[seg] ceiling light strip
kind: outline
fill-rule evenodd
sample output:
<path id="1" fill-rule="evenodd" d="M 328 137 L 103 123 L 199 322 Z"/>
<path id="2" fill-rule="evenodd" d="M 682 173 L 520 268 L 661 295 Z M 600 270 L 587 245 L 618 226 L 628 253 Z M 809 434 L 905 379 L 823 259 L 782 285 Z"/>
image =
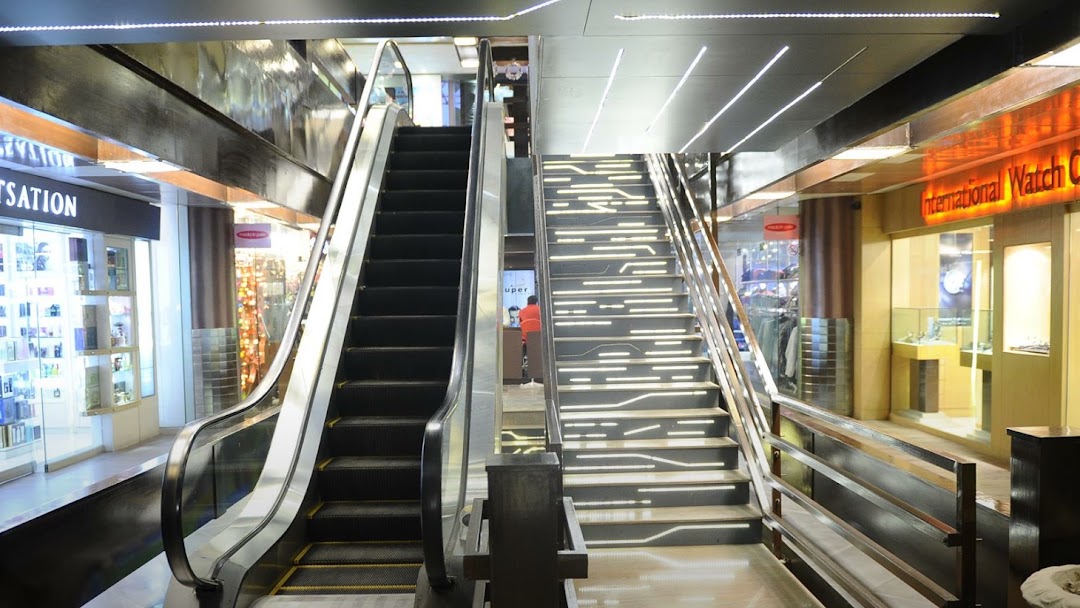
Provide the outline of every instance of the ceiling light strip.
<path id="1" fill-rule="evenodd" d="M 695 20 L 750 20 L 773 19 L 996 19 L 1000 18 L 1000 12 L 763 12 L 761 13 L 723 13 L 701 14 L 652 14 L 630 15 L 618 14 L 613 17 L 621 21 L 672 21 Z"/>
<path id="2" fill-rule="evenodd" d="M 678 152 L 682 153 L 699 138 L 731 107 L 757 82 L 761 79 L 764 75 L 791 47 L 785 45 L 750 81 L 709 120 L 702 129 L 689 140 Z"/>
<path id="3" fill-rule="evenodd" d="M 589 144 L 595 128 L 601 114 L 620 64 L 624 52 L 624 48 L 620 48 L 617 54 L 611 71 L 591 125 L 588 131 L 582 147 L 582 152 L 584 153 Z"/>
<path id="4" fill-rule="evenodd" d="M 768 119 L 762 123 L 741 140 L 724 152 L 728 155 L 787 111 L 812 93 L 818 88 L 828 79 L 844 67 L 856 59 L 860 55 L 867 50 L 867 47 L 863 47 L 820 80 L 812 85 L 805 91 L 782 108 Z"/>
<path id="5" fill-rule="evenodd" d="M 682 76 L 674 89 L 661 107 L 652 121 L 643 133 L 648 134 L 658 121 L 663 113 L 674 99 L 700 61 L 703 56 L 707 51 L 707 46 L 702 46 L 699 52 Z"/>
<path id="6" fill-rule="evenodd" d="M 119 31 L 153 29 L 227 28 L 232 27 L 312 25 L 368 25 L 434 23 L 491 22 L 505 22 L 555 4 L 563 0 L 549 0 L 505 16 L 488 15 L 482 16 L 440 16 L 349 18 L 229 20 L 204 21 L 128 23 L 67 25 L 48 25 L 8 26 L 0 27 L 0 33 L 56 32 L 73 31 Z"/>

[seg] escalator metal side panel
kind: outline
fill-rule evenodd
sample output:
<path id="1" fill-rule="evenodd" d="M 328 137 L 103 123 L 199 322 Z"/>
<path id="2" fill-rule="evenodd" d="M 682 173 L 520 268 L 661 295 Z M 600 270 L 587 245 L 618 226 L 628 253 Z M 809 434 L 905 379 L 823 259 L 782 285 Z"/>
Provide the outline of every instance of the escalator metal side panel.
<path id="1" fill-rule="evenodd" d="M 355 225 L 357 229 L 332 240 L 315 290 L 305 331 L 298 347 L 295 364 L 263 472 L 245 508 L 233 525 L 194 554 L 191 559 L 195 571 L 219 580 L 223 585 L 216 605 L 223 608 L 246 607 L 269 591 L 275 578 L 294 553 L 279 547 L 304 518 L 305 499 L 316 467 L 329 406 L 361 270 L 365 258 L 382 181 L 387 165 L 394 129 L 401 111 L 397 106 L 375 106 L 369 111 L 343 201 L 359 201 L 338 213 L 337 230 Z M 165 604 L 170 608 L 202 606 L 192 592 L 172 582 Z M 293 463 L 295 450 L 300 452 Z M 265 523 L 268 512 L 273 516 Z"/>
<path id="2" fill-rule="evenodd" d="M 500 431 L 502 424 L 502 317 L 501 303 L 506 197 L 506 142 L 504 125 L 505 107 L 501 102 L 488 102 L 484 112 L 483 148 L 480 181 L 482 192 L 478 220 L 481 224 L 478 233 L 478 279 L 476 299 L 475 340 L 472 405 L 467 478 L 463 505 L 471 505 L 474 498 L 487 498 L 486 462 L 488 457 L 500 450 Z M 461 538 L 460 530 L 455 528 L 452 538 Z"/>

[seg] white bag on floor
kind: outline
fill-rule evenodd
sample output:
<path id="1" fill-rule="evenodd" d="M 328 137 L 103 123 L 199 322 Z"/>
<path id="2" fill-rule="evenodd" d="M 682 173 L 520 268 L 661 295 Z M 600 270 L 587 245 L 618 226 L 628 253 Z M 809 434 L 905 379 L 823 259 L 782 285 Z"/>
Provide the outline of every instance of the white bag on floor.
<path id="1" fill-rule="evenodd" d="M 1080 565 L 1065 565 L 1046 568 L 1033 573 L 1022 585 L 1021 589 L 1024 600 L 1031 606 L 1035 608 L 1080 608 Z"/>

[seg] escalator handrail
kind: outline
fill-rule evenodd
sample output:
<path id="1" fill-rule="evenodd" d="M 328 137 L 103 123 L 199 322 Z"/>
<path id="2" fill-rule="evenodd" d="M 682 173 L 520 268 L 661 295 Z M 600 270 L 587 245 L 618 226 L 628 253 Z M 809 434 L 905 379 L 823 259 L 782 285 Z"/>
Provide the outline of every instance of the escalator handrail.
<path id="1" fill-rule="evenodd" d="M 436 589 L 445 589 L 453 584 L 447 571 L 444 541 L 442 531 L 442 497 L 443 479 L 442 458 L 447 421 L 460 406 L 464 412 L 464 426 L 461 467 L 467 466 L 472 397 L 472 373 L 475 345 L 475 317 L 477 308 L 478 262 L 479 211 L 482 193 L 479 182 L 482 160 L 485 100 L 494 98 L 494 70 L 489 39 L 482 39 L 478 44 L 479 64 L 477 72 L 475 107 L 472 125 L 462 251 L 462 259 L 453 354 L 448 387 L 442 404 L 430 419 L 425 428 L 421 460 L 421 486 L 422 506 L 421 523 L 425 569 L 430 585 Z M 465 474 L 457 495 L 460 503 L 464 500 Z"/>
<path id="2" fill-rule="evenodd" d="M 185 425 L 174 441 L 169 453 L 162 482 L 161 529 L 164 552 L 173 574 L 178 582 L 188 587 L 205 590 L 218 588 L 221 584 L 213 579 L 204 578 L 195 573 L 188 556 L 184 541 L 183 522 L 183 487 L 188 463 L 197 439 L 205 430 L 225 421 L 242 416 L 266 400 L 276 388 L 300 334 L 320 265 L 326 253 L 325 246 L 331 226 L 335 220 L 355 157 L 362 130 L 362 124 L 371 105 L 370 101 L 382 58 L 388 47 L 396 55 L 405 75 L 411 115 L 412 85 L 411 74 L 396 43 L 385 38 L 377 46 L 343 153 L 337 169 L 327 205 L 317 233 L 298 293 L 298 299 L 291 312 L 281 344 L 267 372 L 246 398 L 236 405 L 210 416 Z"/>
<path id="3" fill-rule="evenodd" d="M 547 236 L 546 208 L 544 204 L 544 189 L 543 162 L 537 157 L 537 165 L 534 172 L 534 225 L 535 263 L 538 285 L 541 320 L 541 337 L 543 341 L 545 409 L 545 435 L 547 451 L 556 453 L 559 457 L 559 466 L 564 467 L 562 448 L 563 440 L 561 427 L 559 397 L 556 387 L 557 371 L 555 356 L 553 301 L 551 296 L 550 269 L 548 265 L 549 256 Z"/>

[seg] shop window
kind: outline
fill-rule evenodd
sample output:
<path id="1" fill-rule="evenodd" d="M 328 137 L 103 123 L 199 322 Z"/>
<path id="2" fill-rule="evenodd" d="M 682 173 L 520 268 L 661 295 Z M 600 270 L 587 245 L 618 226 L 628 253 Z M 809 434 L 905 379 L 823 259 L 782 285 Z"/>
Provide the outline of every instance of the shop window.
<path id="1" fill-rule="evenodd" d="M 1051 291 L 1051 243 L 1045 242 L 1026 245 L 1006 247 L 1004 251 L 1004 280 L 1008 288 L 1004 294 L 1004 337 L 1003 347 L 1010 352 L 1048 356 L 1050 352 L 1050 308 L 1048 295 Z"/>
<path id="2" fill-rule="evenodd" d="M 154 347 L 154 329 L 152 277 L 150 242 L 143 240 L 136 240 L 134 246 L 136 277 L 136 283 L 139 287 L 136 292 L 137 306 L 139 311 L 138 324 L 138 334 L 140 394 L 143 399 L 156 394 Z"/>
<path id="3" fill-rule="evenodd" d="M 984 441 L 989 440 L 993 351 L 992 293 L 993 273 L 991 252 L 993 228 L 986 227 L 893 240 L 893 275 L 891 333 L 892 343 L 892 412 L 927 426 L 961 436 Z"/>

